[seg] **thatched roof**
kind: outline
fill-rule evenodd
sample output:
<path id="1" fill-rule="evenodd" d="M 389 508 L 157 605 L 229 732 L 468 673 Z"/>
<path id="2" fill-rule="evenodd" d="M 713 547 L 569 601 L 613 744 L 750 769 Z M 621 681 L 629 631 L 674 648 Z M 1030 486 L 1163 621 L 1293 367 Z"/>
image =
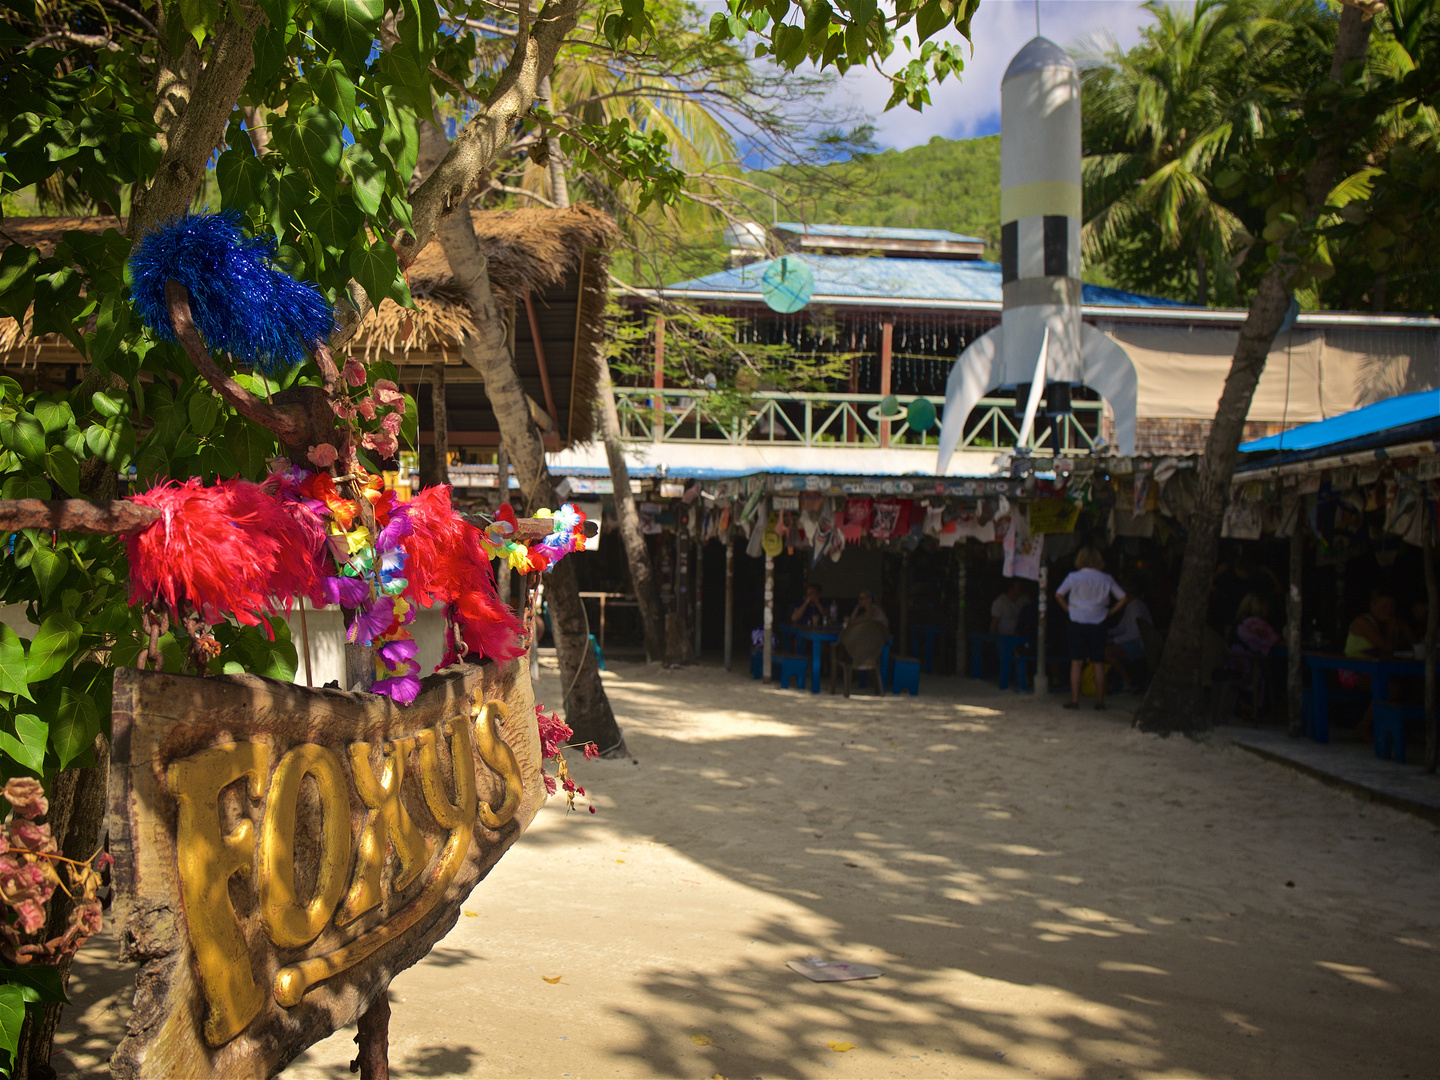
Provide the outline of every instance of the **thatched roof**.
<path id="1" fill-rule="evenodd" d="M 568 386 L 557 419 L 566 429 L 569 441 L 587 441 L 593 431 L 590 408 L 599 376 L 594 362 L 603 331 L 603 313 L 608 287 L 608 248 L 618 233 L 612 220 L 602 212 L 584 205 L 561 210 L 536 208 L 472 212 L 476 235 L 487 261 L 494 297 L 503 311 L 520 302 L 527 292 L 542 306 L 557 300 L 576 303 L 574 320 L 554 342 L 546 350 L 551 378 Z M 451 270 L 437 241 L 426 246 L 407 274 L 416 309 L 406 309 L 387 299 L 367 318 L 352 346 L 354 351 L 408 365 L 448 361 L 466 335 L 475 331 L 474 316 L 453 284 Z M 0 251 L 12 243 L 38 247 L 48 256 L 65 231 L 100 233 L 112 227 L 124 231 L 124 220 L 112 217 L 66 218 L 10 218 L 0 223 Z M 55 335 L 32 339 L 28 327 L 0 318 L 0 356 L 4 362 L 25 364 L 51 358 L 71 364 L 78 359 L 67 342 Z M 523 313 L 514 337 L 522 378 L 537 361 Z"/>

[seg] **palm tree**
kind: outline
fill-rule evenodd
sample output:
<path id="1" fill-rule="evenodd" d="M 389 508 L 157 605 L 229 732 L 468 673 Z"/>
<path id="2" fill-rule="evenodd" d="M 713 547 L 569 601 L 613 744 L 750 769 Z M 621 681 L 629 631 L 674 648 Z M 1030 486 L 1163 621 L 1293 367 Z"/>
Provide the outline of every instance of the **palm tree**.
<path id="1" fill-rule="evenodd" d="M 1139 45 L 1125 53 L 1114 47 L 1081 56 L 1084 115 L 1085 254 L 1092 262 L 1145 263 L 1148 280 L 1125 283 L 1179 293 L 1191 285 L 1195 302 L 1205 306 L 1214 291 L 1231 300 L 1236 298 L 1235 268 L 1253 239 L 1238 213 L 1218 195 L 1213 174 L 1220 161 L 1263 136 L 1277 101 L 1274 81 L 1296 43 L 1296 28 L 1307 21 L 1303 0 L 1200 0 L 1188 8 L 1151 0 L 1144 5 L 1154 19 Z"/>

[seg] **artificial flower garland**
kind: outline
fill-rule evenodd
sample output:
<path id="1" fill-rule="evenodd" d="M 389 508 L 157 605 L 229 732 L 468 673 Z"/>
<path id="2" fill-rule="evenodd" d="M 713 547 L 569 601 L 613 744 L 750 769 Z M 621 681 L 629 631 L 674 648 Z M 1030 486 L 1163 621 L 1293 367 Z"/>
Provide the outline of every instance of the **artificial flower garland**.
<path id="1" fill-rule="evenodd" d="M 134 497 L 135 502 L 161 510 L 162 518 L 126 540 L 132 583 L 130 604 L 163 606 L 179 621 L 188 606 L 208 625 L 232 615 L 241 624 L 269 626 L 265 614 L 288 609 L 299 596 L 317 605 L 336 604 L 346 611 L 347 640 L 376 649 L 376 692 L 406 705 L 420 693 L 418 650 L 410 630 L 417 608 L 443 605 L 447 621 L 447 651 L 436 671 L 472 653 L 503 663 L 523 652 L 521 623 L 496 593 L 491 558 L 502 557 L 524 574 L 550 569 L 564 555 L 584 547 L 584 515 L 570 505 L 536 515 L 555 518 L 556 531 L 529 547 L 513 538 L 516 518 L 507 503 L 484 532 L 463 518 L 451 505 L 449 486 L 429 487 L 404 504 L 374 476 L 362 472 L 357 486 L 371 514 L 341 494 L 332 475 L 281 462 L 262 485 L 234 479 L 206 487 L 195 481 L 162 485 Z M 372 516 L 374 531 L 363 522 Z"/>

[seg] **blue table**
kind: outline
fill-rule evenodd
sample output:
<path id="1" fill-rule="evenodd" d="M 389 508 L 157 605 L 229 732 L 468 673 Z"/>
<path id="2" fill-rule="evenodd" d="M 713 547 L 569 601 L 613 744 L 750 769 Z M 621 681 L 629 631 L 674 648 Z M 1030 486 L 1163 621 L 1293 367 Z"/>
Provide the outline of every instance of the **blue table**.
<path id="1" fill-rule="evenodd" d="M 786 626 L 781 629 L 799 640 L 810 642 L 812 651 L 810 688 L 812 693 L 819 694 L 822 651 L 825 643 L 838 641 L 844 627 L 804 627 Z M 889 669 L 890 646 L 888 640 L 882 651 L 881 664 L 879 669 L 882 689 Z"/>
<path id="2" fill-rule="evenodd" d="M 1371 675 L 1371 703 L 1389 701 L 1389 677 L 1398 675 L 1424 676 L 1424 661 L 1414 659 L 1399 659 L 1377 660 L 1351 657 L 1336 653 L 1303 652 L 1303 659 L 1311 671 L 1311 716 L 1310 733 L 1313 740 L 1320 743 L 1329 742 L 1329 725 L 1328 718 L 1329 696 L 1326 674 L 1330 670 L 1347 670 Z"/>
<path id="3" fill-rule="evenodd" d="M 922 671 L 927 674 L 933 674 L 934 647 L 936 638 L 944 633 L 945 628 L 937 625 L 919 625 L 910 628 L 910 650 L 911 656 L 923 659 Z M 920 635 L 924 636 L 923 655 L 919 643 Z"/>
<path id="4" fill-rule="evenodd" d="M 815 694 L 820 692 L 821 665 L 823 644 L 838 641 L 843 628 L 838 626 L 831 627 L 821 626 L 812 627 L 782 626 L 782 631 L 791 635 L 797 640 L 796 652 L 801 651 L 798 642 L 803 641 L 811 642 L 811 668 L 810 691 Z"/>
<path id="5" fill-rule="evenodd" d="M 983 677 L 983 646 L 990 643 L 996 647 L 999 658 L 999 688 L 1004 689 L 1009 686 L 1013 653 L 1019 647 L 1027 643 L 1029 639 L 1022 635 L 997 635 L 986 633 L 972 633 L 968 635 L 971 643 L 971 677 L 977 679 Z"/>

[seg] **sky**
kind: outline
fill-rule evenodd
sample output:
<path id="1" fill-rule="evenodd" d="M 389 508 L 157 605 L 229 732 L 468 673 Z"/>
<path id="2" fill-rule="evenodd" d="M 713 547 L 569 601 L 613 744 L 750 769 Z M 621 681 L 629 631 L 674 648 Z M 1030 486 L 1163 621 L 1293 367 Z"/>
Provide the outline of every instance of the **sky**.
<path id="1" fill-rule="evenodd" d="M 956 139 L 999 132 L 1000 80 L 1012 56 L 1035 35 L 1036 0 L 982 0 L 971 27 L 974 50 L 958 82 L 952 77 L 931 89 L 932 104 L 919 113 L 902 104 L 887 112 L 880 112 L 889 96 L 889 83 L 872 69 L 850 73 L 841 80 L 835 92 L 847 105 L 869 115 L 876 125 L 876 140 L 882 147 L 904 149 L 926 142 L 935 134 Z M 1040 32 L 1063 47 L 1109 35 L 1124 49 L 1135 44 L 1150 16 L 1135 0 L 1039 0 Z M 899 48 L 885 66 L 896 71 L 908 59 Z M 953 29 L 946 36 L 951 40 L 964 41 Z"/>

